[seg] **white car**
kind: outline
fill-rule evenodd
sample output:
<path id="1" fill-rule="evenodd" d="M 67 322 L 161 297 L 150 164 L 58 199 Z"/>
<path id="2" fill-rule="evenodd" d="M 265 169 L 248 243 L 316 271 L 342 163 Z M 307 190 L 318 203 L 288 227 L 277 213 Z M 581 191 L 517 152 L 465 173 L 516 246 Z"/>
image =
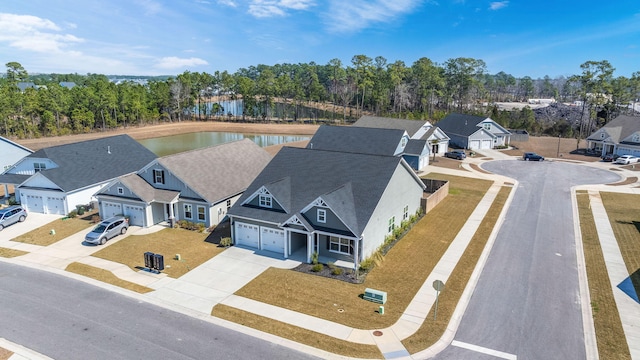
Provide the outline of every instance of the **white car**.
<path id="1" fill-rule="evenodd" d="M 637 163 L 640 158 L 630 155 L 623 155 L 619 157 L 615 160 L 616 165 L 617 164 L 624 164 L 624 165 L 633 163 Z"/>

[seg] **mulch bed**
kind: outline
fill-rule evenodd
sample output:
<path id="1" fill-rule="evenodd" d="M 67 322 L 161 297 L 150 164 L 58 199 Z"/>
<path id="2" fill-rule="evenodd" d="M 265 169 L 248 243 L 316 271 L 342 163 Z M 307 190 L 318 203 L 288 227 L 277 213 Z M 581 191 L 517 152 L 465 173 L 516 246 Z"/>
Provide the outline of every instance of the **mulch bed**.
<path id="1" fill-rule="evenodd" d="M 312 275 L 320 276 L 347 282 L 355 284 L 359 284 L 363 283 L 366 277 L 366 274 L 359 274 L 357 279 L 353 269 L 349 269 L 338 267 L 338 268 L 342 269 L 342 273 L 338 275 L 332 274 L 332 270 L 329 266 L 322 264 L 322 270 L 317 272 L 312 270 L 315 265 L 303 263 L 292 270 Z"/>

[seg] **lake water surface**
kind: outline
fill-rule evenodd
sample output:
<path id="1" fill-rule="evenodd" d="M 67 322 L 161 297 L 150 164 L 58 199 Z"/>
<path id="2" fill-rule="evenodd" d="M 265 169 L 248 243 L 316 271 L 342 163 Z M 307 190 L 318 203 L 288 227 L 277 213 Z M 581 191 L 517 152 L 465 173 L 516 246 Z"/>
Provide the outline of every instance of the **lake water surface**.
<path id="1" fill-rule="evenodd" d="M 182 152 L 221 144 L 246 138 L 250 139 L 260 146 L 263 147 L 310 139 L 310 136 L 302 135 L 244 134 L 240 133 L 218 132 L 196 132 L 149 139 L 138 140 L 141 144 L 153 152 L 158 156 L 164 156 Z"/>

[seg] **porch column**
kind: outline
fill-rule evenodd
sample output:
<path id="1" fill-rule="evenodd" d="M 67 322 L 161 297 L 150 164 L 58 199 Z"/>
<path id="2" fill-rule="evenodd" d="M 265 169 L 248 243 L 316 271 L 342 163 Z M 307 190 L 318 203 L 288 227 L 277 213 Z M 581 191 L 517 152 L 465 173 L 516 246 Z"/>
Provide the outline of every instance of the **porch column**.
<path id="1" fill-rule="evenodd" d="M 354 271 L 357 273 L 359 265 L 358 266 L 359 262 L 358 260 L 359 258 L 359 248 L 361 241 L 364 237 L 363 235 L 360 239 L 356 239 L 355 244 L 356 245 L 354 251 Z"/>
<path id="2" fill-rule="evenodd" d="M 8 184 L 7 183 L 3 184 L 4 186 L 4 192 L 5 196 L 3 197 L 8 198 L 9 198 Z"/>
<path id="3" fill-rule="evenodd" d="M 311 257 L 313 245 L 314 242 L 313 239 L 314 236 L 313 233 L 309 233 L 308 235 L 307 233 L 307 261 L 305 262 L 310 263 L 311 261 Z"/>
<path id="4" fill-rule="evenodd" d="M 284 258 L 287 259 L 289 254 L 290 243 L 290 233 L 286 228 L 284 232 L 285 233 L 284 250 Z"/>

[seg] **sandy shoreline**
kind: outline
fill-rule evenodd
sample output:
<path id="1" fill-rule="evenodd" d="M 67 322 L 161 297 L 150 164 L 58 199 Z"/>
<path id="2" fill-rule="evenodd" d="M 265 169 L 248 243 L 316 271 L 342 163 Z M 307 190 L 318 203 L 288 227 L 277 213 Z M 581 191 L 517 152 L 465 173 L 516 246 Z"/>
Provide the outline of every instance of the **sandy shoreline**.
<path id="1" fill-rule="evenodd" d="M 230 132 L 250 134 L 304 135 L 313 135 L 319 126 L 308 124 L 271 124 L 249 123 L 221 122 L 208 122 L 184 121 L 183 122 L 165 123 L 157 125 L 149 125 L 137 127 L 133 127 L 121 128 L 100 132 L 52 137 L 44 137 L 36 139 L 10 139 L 13 141 L 30 149 L 35 151 L 43 148 L 122 134 L 127 134 L 137 140 L 187 133 L 210 131 L 217 132 Z M 290 144 L 294 146 L 305 146 L 300 142 Z M 277 150 L 281 147 L 276 144 Z"/>

